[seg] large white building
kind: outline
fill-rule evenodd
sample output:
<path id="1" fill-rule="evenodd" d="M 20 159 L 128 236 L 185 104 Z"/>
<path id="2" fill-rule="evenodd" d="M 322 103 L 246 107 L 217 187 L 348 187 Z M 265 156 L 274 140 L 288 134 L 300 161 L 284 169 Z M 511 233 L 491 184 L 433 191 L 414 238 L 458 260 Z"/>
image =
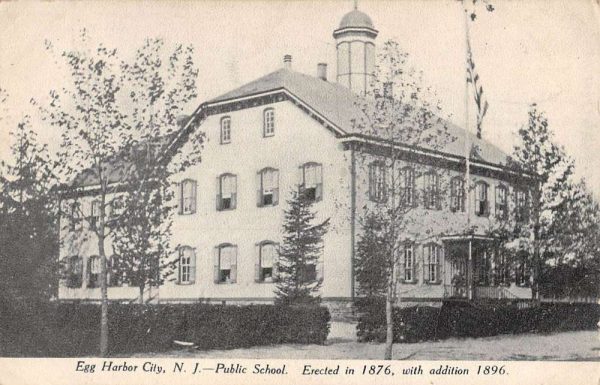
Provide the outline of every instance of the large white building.
<path id="1" fill-rule="evenodd" d="M 330 218 L 330 229 L 324 239 L 322 258 L 314 268 L 314 274 L 322 280 L 321 296 L 326 304 L 348 304 L 356 295 L 354 262 L 360 228 L 357 218 L 369 198 L 369 181 L 363 167 L 357 167 L 356 152 L 377 147 L 377 142 L 357 132 L 355 125 L 358 114 L 356 99 L 365 93 L 375 62 L 375 41 L 378 33 L 369 17 L 357 9 L 345 15 L 333 35 L 337 48 L 336 79 L 327 79 L 327 65 L 318 63 L 315 77 L 294 71 L 291 57 L 286 55 L 282 68 L 200 105 L 195 114 L 202 117 L 200 129 L 206 136 L 201 162 L 177 177 L 178 211 L 174 219 L 172 244 L 181 246 L 175 280 L 150 290 L 153 301 L 268 302 L 274 298 L 277 246 L 281 240 L 283 213 L 291 191 L 301 188 L 314 199 L 319 220 Z M 495 146 L 451 124 L 449 130 L 456 139 L 439 151 L 422 148 L 418 159 L 405 159 L 404 177 L 409 191 L 421 191 L 429 182 L 449 189 L 447 194 L 432 196 L 429 204 L 415 195 L 415 216 L 422 219 L 407 237 L 414 235 L 413 242 L 406 246 L 399 271 L 400 289 L 404 303 L 418 302 L 439 303 L 446 298 L 479 296 L 505 298 L 529 297 L 527 265 L 523 264 L 516 270 L 510 270 L 494 252 L 487 231 L 499 217 L 505 217 L 526 200 L 525 180 L 506 169 L 507 156 Z M 63 242 L 61 258 L 78 261 L 71 277 L 60 285 L 59 299 L 99 299 L 97 242 L 92 238 L 87 242 Z M 136 299 L 138 288 L 114 285 L 108 288 L 108 298 L 115 300 Z M 476 188 L 464 190 L 466 138 L 479 149 L 470 158 L 470 183 Z M 93 216 L 93 196 L 82 198 L 83 210 Z M 458 283 L 457 276 L 468 276 L 468 286 Z M 466 235 L 468 210 L 473 230 Z M 415 168 L 430 170 L 423 174 L 414 174 Z M 109 245 L 107 255 L 113 253 Z"/>

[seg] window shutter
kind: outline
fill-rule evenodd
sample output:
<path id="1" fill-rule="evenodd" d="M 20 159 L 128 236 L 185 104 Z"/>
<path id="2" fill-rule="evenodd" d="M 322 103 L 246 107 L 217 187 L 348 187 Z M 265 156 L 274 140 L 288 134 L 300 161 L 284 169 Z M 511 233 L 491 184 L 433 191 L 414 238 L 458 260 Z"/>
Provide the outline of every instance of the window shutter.
<path id="1" fill-rule="evenodd" d="M 87 258 L 86 269 L 85 279 L 86 283 L 86 287 L 90 287 L 91 285 L 91 277 L 92 261 L 92 257 L 89 257 Z"/>
<path id="2" fill-rule="evenodd" d="M 236 209 L 237 205 L 237 193 L 232 193 L 231 196 L 231 209 Z"/>
<path id="3" fill-rule="evenodd" d="M 255 282 L 260 282 L 262 281 L 261 276 L 261 268 L 260 264 L 261 258 L 261 244 L 256 243 L 255 248 Z"/>
<path id="4" fill-rule="evenodd" d="M 191 212 L 192 214 L 196 212 L 197 199 L 197 183 L 194 179 L 191 183 L 192 183 L 192 198 L 193 202 L 192 203 Z"/>
<path id="5" fill-rule="evenodd" d="M 297 179 L 298 183 L 298 192 L 299 194 L 303 194 L 304 190 L 304 164 L 298 167 L 298 175 Z"/>
<path id="6" fill-rule="evenodd" d="M 222 210 L 221 191 L 221 177 L 217 177 L 216 182 L 216 209 L 217 211 L 221 211 Z"/>
<path id="7" fill-rule="evenodd" d="M 278 205 L 279 197 L 279 170 L 275 171 L 275 175 L 276 187 L 273 188 L 273 206 L 274 206 Z"/>
<path id="8" fill-rule="evenodd" d="M 219 255 L 220 249 L 218 246 L 214 248 L 213 253 L 213 263 L 214 267 L 213 272 L 213 277 L 214 283 L 219 283 L 220 274 L 219 267 Z"/>
<path id="9" fill-rule="evenodd" d="M 263 206 L 262 185 L 262 172 L 258 172 L 256 177 L 257 195 L 257 207 L 261 207 Z"/>
<path id="10" fill-rule="evenodd" d="M 405 245 L 402 250 L 402 252 L 401 257 L 399 261 L 399 265 L 397 270 L 399 275 L 399 279 L 400 283 L 405 281 L 405 276 L 406 256 L 406 251 L 407 245 Z"/>
<path id="11" fill-rule="evenodd" d="M 275 243 L 275 248 L 276 254 L 273 263 L 273 268 L 272 273 L 273 281 L 276 282 L 279 278 L 279 255 L 280 247 L 279 243 Z"/>
<path id="12" fill-rule="evenodd" d="M 375 201 L 375 165 L 370 163 L 369 168 L 369 194 L 370 200 Z"/>
<path id="13" fill-rule="evenodd" d="M 442 195 L 440 191 L 440 184 L 439 175 L 436 175 L 435 190 L 436 208 L 437 210 L 441 210 L 442 208 L 442 198 L 441 200 Z"/>
<path id="14" fill-rule="evenodd" d="M 237 246 L 233 246 L 234 253 L 233 259 L 231 262 L 231 268 L 230 277 L 231 283 L 236 283 L 237 281 L 237 258 L 238 250 Z"/>
<path id="15" fill-rule="evenodd" d="M 176 284 L 180 284 L 181 282 L 181 259 L 183 251 L 183 249 L 179 247 L 178 254 L 177 267 L 177 271 Z"/>
<path id="16" fill-rule="evenodd" d="M 189 282 L 190 284 L 194 284 L 196 279 L 196 249 L 192 247 L 192 252 L 190 260 L 189 275 Z"/>
<path id="17" fill-rule="evenodd" d="M 322 282 L 324 278 L 324 260 L 323 262 L 324 257 L 322 256 L 320 256 L 316 264 L 316 275 L 317 281 Z"/>
<path id="18" fill-rule="evenodd" d="M 178 212 L 179 214 L 183 214 L 183 183 L 180 182 L 176 184 L 176 188 L 178 193 L 178 200 L 177 198 L 178 206 Z"/>

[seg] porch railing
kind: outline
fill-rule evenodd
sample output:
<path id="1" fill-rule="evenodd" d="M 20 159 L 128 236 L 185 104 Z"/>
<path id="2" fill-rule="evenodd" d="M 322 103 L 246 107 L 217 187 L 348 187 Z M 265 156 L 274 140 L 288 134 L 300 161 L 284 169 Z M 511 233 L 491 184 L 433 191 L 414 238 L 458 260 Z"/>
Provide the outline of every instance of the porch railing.
<path id="1" fill-rule="evenodd" d="M 500 286 L 475 286 L 473 290 L 473 297 L 480 299 L 520 299 L 504 287 Z M 444 285 L 444 298 L 452 298 L 461 299 L 468 298 L 468 290 L 466 286 Z"/>

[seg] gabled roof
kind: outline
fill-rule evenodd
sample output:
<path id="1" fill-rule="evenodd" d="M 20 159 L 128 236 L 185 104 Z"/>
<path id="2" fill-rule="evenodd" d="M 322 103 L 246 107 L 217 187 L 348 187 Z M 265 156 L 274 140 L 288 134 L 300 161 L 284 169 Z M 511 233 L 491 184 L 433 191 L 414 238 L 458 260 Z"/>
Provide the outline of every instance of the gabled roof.
<path id="1" fill-rule="evenodd" d="M 273 72 L 208 101 L 207 105 L 222 103 L 278 90 L 285 90 L 316 111 L 347 135 L 360 133 L 355 124 L 363 119 L 363 114 L 358 107 L 362 99 L 345 87 L 333 82 L 325 81 L 321 79 L 284 68 Z M 474 149 L 470 154 L 473 159 L 480 160 L 497 165 L 506 165 L 509 156 L 490 142 L 478 138 L 473 134 L 447 121 L 448 133 L 455 139 L 447 144 L 439 151 L 455 156 L 464 157 L 466 136 Z M 423 148 L 428 149 L 424 144 Z"/>

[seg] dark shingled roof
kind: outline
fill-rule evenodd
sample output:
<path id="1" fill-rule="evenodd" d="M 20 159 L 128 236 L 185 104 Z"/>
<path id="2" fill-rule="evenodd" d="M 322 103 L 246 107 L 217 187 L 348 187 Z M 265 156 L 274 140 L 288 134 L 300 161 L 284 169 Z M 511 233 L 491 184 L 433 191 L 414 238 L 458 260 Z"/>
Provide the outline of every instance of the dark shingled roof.
<path id="1" fill-rule="evenodd" d="M 360 98 L 344 86 L 284 68 L 273 72 L 233 90 L 208 101 L 208 105 L 229 100 L 250 96 L 280 89 L 284 89 L 298 98 L 323 116 L 346 134 L 359 133 L 354 123 L 361 120 L 362 113 L 357 106 L 360 102 Z M 508 155 L 494 145 L 447 121 L 448 132 L 455 140 L 447 143 L 441 151 L 450 155 L 464 157 L 465 151 L 465 137 L 468 135 L 470 141 L 476 150 L 472 152 L 472 158 L 498 165 L 507 165 Z"/>

